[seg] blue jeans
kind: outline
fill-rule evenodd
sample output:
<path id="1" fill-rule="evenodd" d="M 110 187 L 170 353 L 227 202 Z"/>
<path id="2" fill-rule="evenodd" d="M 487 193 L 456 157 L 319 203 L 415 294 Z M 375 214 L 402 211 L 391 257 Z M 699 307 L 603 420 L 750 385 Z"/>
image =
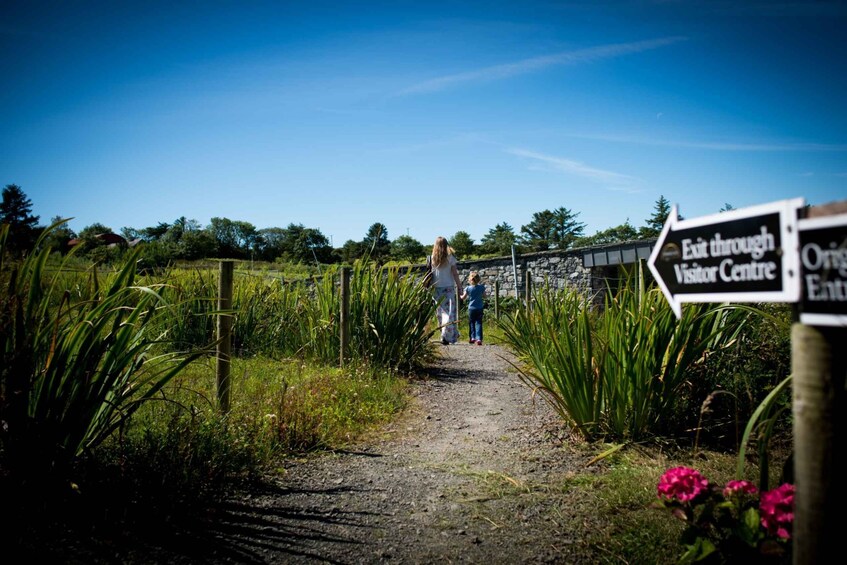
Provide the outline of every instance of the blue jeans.
<path id="1" fill-rule="evenodd" d="M 469 336 L 471 340 L 479 341 L 483 341 L 483 317 L 484 309 L 468 309 L 469 323 Z"/>

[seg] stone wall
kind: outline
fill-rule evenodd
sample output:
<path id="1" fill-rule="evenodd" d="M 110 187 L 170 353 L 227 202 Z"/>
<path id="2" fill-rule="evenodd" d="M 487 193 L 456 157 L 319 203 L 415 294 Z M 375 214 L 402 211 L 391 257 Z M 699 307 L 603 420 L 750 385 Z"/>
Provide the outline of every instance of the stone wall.
<path id="1" fill-rule="evenodd" d="M 471 270 L 478 271 L 483 284 L 493 293 L 495 282 L 499 282 L 499 293 L 501 297 L 525 296 L 526 281 L 529 276 L 532 287 L 538 288 L 548 284 L 551 288 L 560 289 L 568 287 L 587 292 L 592 291 L 592 270 L 583 266 L 581 254 L 570 252 L 549 251 L 518 255 L 513 266 L 512 257 L 503 257 L 459 262 L 458 266 L 461 280 L 465 283 Z"/>
<path id="2" fill-rule="evenodd" d="M 463 261 L 458 262 L 459 274 L 463 284 L 467 284 L 469 272 L 478 271 L 482 283 L 486 285 L 489 296 L 493 296 L 496 285 L 501 298 L 512 297 L 525 298 L 527 274 L 531 280 L 532 290 L 546 286 L 556 289 L 572 288 L 590 295 L 595 302 L 602 303 L 608 277 L 617 278 L 617 266 L 584 267 L 581 251 L 546 251 L 516 255 L 514 266 L 511 256 Z M 419 265 L 418 268 L 422 273 L 426 265 Z"/>
<path id="3" fill-rule="evenodd" d="M 620 278 L 620 266 L 634 263 L 639 259 L 645 259 L 655 240 L 643 240 L 632 242 L 610 244 L 587 248 L 561 251 L 557 250 L 520 254 L 516 256 L 514 264 L 511 256 L 459 261 L 458 266 L 461 279 L 465 285 L 470 271 L 477 271 L 492 296 L 497 282 L 500 296 L 524 299 L 526 291 L 527 272 L 533 289 L 541 288 L 546 285 L 555 289 L 572 288 L 591 296 L 593 302 L 602 306 L 607 288 L 615 289 Z M 423 273 L 426 265 L 411 267 Z"/>

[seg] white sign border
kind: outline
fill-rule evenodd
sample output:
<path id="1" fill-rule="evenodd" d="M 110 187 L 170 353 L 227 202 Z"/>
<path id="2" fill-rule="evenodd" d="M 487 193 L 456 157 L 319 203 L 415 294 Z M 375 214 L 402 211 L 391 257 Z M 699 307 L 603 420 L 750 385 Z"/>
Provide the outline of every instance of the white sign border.
<path id="1" fill-rule="evenodd" d="M 819 217 L 800 219 L 798 223 L 798 231 L 809 231 L 819 229 L 824 229 L 834 227 L 847 226 L 847 214 L 837 214 L 835 215 L 823 216 Z M 799 318 L 800 324 L 815 326 L 842 327 L 847 326 L 847 315 L 837 314 L 813 313 L 805 313 L 801 312 Z M 798 249 L 798 257 L 802 250 Z"/>
<path id="2" fill-rule="evenodd" d="M 675 203 L 648 261 L 648 267 L 667 298 L 678 318 L 681 318 L 681 304 L 712 302 L 718 303 L 735 302 L 776 302 L 797 303 L 800 298 L 800 274 L 798 220 L 798 211 L 805 206 L 805 199 L 800 197 L 752 206 L 685 220 L 676 221 L 678 207 Z M 780 213 L 780 238 L 783 255 L 781 275 L 783 282 L 783 290 L 777 291 L 679 294 L 675 296 L 670 292 L 655 266 L 661 251 L 660 241 L 663 245 L 668 232 L 751 218 L 772 213 Z"/>

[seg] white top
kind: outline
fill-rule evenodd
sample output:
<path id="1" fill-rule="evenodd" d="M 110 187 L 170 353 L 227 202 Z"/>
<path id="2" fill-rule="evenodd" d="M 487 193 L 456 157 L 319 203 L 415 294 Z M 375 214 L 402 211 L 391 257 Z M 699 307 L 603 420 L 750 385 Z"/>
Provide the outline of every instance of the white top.
<path id="1" fill-rule="evenodd" d="M 443 263 L 440 267 L 436 267 L 434 263 L 432 264 L 433 278 L 433 286 L 440 288 L 455 287 L 455 280 L 452 273 L 452 267 L 457 266 L 457 261 L 454 255 L 449 255 L 447 261 Z"/>

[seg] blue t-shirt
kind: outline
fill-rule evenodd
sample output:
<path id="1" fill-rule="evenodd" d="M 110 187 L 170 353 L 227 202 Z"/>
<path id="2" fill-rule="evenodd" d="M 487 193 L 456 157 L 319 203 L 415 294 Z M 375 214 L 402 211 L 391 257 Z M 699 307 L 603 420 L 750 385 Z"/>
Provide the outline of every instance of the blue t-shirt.
<path id="1" fill-rule="evenodd" d="M 467 307 L 472 310 L 479 309 L 483 309 L 484 303 L 483 299 L 485 291 L 485 285 L 481 284 L 467 286 L 465 290 L 468 301 Z"/>

